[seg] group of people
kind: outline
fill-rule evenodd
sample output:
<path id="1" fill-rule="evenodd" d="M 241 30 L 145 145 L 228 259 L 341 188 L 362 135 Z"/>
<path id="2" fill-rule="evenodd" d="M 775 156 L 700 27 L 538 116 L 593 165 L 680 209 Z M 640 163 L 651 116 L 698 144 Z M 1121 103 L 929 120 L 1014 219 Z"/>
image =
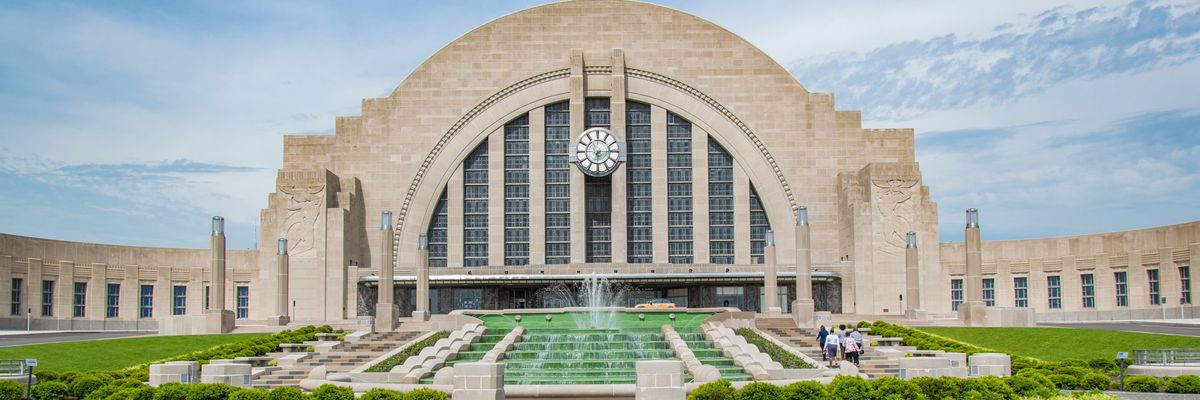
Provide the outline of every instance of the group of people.
<path id="1" fill-rule="evenodd" d="M 827 366 L 832 368 L 837 366 L 839 360 L 846 360 L 852 362 L 855 366 L 859 366 L 859 357 L 863 351 L 863 335 L 856 327 L 848 333 L 846 325 L 840 325 L 836 331 L 828 331 L 825 326 L 821 325 L 817 338 L 819 345 L 823 348 L 822 355 L 822 360 L 827 362 Z"/>

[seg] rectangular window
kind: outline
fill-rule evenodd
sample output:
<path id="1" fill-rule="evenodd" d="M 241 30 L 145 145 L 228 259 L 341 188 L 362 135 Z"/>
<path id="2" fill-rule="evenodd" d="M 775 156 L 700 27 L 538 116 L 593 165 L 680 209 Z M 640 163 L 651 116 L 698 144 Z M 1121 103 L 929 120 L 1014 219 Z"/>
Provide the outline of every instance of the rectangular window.
<path id="1" fill-rule="evenodd" d="M 963 279 L 951 279 L 951 290 L 952 310 L 957 311 L 959 307 L 963 301 Z"/>
<path id="2" fill-rule="evenodd" d="M 210 287 L 211 286 L 205 285 L 204 290 L 204 310 L 208 310 L 210 308 L 209 303 L 210 305 L 210 298 L 211 298 L 210 294 L 211 292 Z"/>
<path id="3" fill-rule="evenodd" d="M 1082 304 L 1083 308 L 1095 308 L 1094 283 L 1094 274 L 1082 274 L 1081 277 L 1082 299 Z"/>
<path id="4" fill-rule="evenodd" d="M 1061 309 L 1062 306 L 1061 301 L 1061 276 L 1047 276 L 1047 283 L 1048 305 L 1049 309 Z"/>
<path id="5" fill-rule="evenodd" d="M 1190 270 L 1189 265 L 1183 264 L 1178 267 L 1181 285 L 1181 304 L 1191 304 L 1190 287 Z"/>
<path id="6" fill-rule="evenodd" d="M 1116 305 L 1119 307 L 1123 307 L 1128 306 L 1127 283 L 1127 272 L 1123 271 L 1113 273 L 1114 277 L 1116 298 Z"/>
<path id="7" fill-rule="evenodd" d="M 106 318 L 117 318 L 119 315 L 119 302 L 120 284 L 114 283 L 108 283 L 106 289 Z"/>
<path id="8" fill-rule="evenodd" d="M 236 317 L 240 319 L 248 318 L 249 300 L 249 286 L 236 286 Z"/>
<path id="9" fill-rule="evenodd" d="M 468 174 L 474 178 L 464 180 L 463 188 L 464 216 L 463 240 L 464 252 L 463 266 L 485 266 L 489 263 L 488 254 L 488 209 L 487 205 L 489 197 L 488 188 L 488 141 L 484 140 L 463 162 L 464 176 Z"/>
<path id="10" fill-rule="evenodd" d="M 710 258 L 709 262 L 713 264 L 734 264 L 734 259 L 733 216 L 734 212 L 733 199 L 733 166 L 732 155 L 711 137 L 708 137 L 708 153 L 709 173 L 708 177 L 709 195 L 709 210 L 710 232 L 709 242 Z"/>
<path id="11" fill-rule="evenodd" d="M 53 314 L 54 281 L 44 280 L 42 282 L 42 316 L 52 316 Z"/>
<path id="12" fill-rule="evenodd" d="M 172 315 L 186 315 L 186 297 L 187 287 L 182 285 L 176 285 L 172 287 L 173 293 Z"/>
<path id="13" fill-rule="evenodd" d="M 667 137 L 668 145 L 667 152 L 668 232 L 668 262 L 674 264 L 688 264 L 694 262 L 693 254 L 692 193 L 692 124 L 680 116 L 667 112 Z"/>
<path id="14" fill-rule="evenodd" d="M 86 304 L 87 282 L 74 282 L 73 305 L 73 316 L 79 318 L 85 317 L 86 309 Z"/>
<path id="15" fill-rule="evenodd" d="M 23 279 L 19 278 L 11 278 L 11 296 L 10 298 L 11 302 L 10 311 L 11 315 L 17 316 L 22 314 L 22 297 Z"/>
<path id="16" fill-rule="evenodd" d="M 444 188 L 442 193 L 436 204 L 430 225 L 427 233 L 428 245 L 428 258 L 430 267 L 446 267 L 448 260 L 448 202 L 446 190 Z"/>
<path id="17" fill-rule="evenodd" d="M 1028 307 L 1028 277 L 1014 277 L 1014 307 L 1021 308 Z"/>
<path id="18" fill-rule="evenodd" d="M 504 128 L 504 165 L 505 170 L 504 205 L 504 265 L 529 265 L 529 156 L 528 152 L 529 142 L 529 121 L 527 113 L 506 124 Z"/>
<path id="19" fill-rule="evenodd" d="M 1147 270 L 1150 301 L 1150 305 L 1157 305 L 1161 304 L 1159 277 L 1159 270 L 1155 269 Z"/>
<path id="20" fill-rule="evenodd" d="M 570 162 L 570 135 L 570 109 L 567 101 L 547 105 L 544 109 L 545 113 L 545 173 L 545 218 L 546 264 L 566 264 L 570 262 L 570 170 L 572 166 Z"/>
<path id="21" fill-rule="evenodd" d="M 750 183 L 750 249 L 751 263 L 756 264 L 762 264 L 765 262 L 764 253 L 766 231 L 769 230 L 769 222 L 764 208 L 761 202 L 753 183 Z"/>
<path id="22" fill-rule="evenodd" d="M 154 289 L 153 285 L 145 284 L 140 284 L 140 291 L 139 318 L 153 318 L 153 295 Z"/>
<path id="23" fill-rule="evenodd" d="M 982 280 L 983 292 L 982 291 L 985 306 L 990 307 L 995 307 L 995 278 L 986 278 Z"/>

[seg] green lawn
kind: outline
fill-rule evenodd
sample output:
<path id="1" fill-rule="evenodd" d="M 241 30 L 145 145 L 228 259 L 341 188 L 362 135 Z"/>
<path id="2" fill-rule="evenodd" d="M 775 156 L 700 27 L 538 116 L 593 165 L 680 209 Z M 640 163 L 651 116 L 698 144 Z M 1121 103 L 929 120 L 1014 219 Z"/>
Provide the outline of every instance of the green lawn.
<path id="1" fill-rule="evenodd" d="M 221 335 L 156 336 L 43 344 L 0 348 L 0 359 L 19 359 L 34 358 L 38 360 L 38 369 L 62 371 L 105 370 L 120 369 L 162 359 L 206 349 L 220 345 L 265 335 L 263 334 L 225 334 Z"/>
<path id="2" fill-rule="evenodd" d="M 1078 359 L 1113 358 L 1117 352 L 1156 348 L 1200 348 L 1200 337 L 1191 337 L 1086 329 L 1060 328 L 978 328 L 956 327 L 920 327 L 922 331 L 982 347 L 1003 352 L 1050 361 L 1072 358 Z"/>

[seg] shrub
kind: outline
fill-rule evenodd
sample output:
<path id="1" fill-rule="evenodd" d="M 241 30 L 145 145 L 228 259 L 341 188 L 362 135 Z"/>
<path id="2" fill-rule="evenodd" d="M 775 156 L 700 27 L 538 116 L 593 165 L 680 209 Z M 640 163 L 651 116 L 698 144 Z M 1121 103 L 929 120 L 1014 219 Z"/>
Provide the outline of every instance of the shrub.
<path id="1" fill-rule="evenodd" d="M 39 371 L 34 374 L 37 379 L 36 381 L 40 383 L 45 382 L 59 380 L 61 376 L 59 372 L 53 371 Z"/>
<path id="2" fill-rule="evenodd" d="M 1193 375 L 1182 375 L 1171 379 L 1165 386 L 1165 392 L 1172 393 L 1200 394 L 1200 377 Z"/>
<path id="3" fill-rule="evenodd" d="M 1125 390 L 1132 392 L 1159 392 L 1163 382 L 1157 378 L 1149 376 L 1133 376 L 1125 380 Z"/>
<path id="4" fill-rule="evenodd" d="M 1083 390 L 1109 390 L 1112 386 L 1112 381 L 1105 375 L 1098 373 L 1087 373 L 1079 380 L 1078 389 Z"/>
<path id="5" fill-rule="evenodd" d="M 788 385 L 783 388 L 782 399 L 787 400 L 824 400 L 830 396 L 824 385 L 814 381 L 800 381 Z"/>
<path id="6" fill-rule="evenodd" d="M 97 389 L 93 391 L 89 394 L 82 400 L 107 400 L 111 396 L 121 389 L 119 387 L 106 385 Z"/>
<path id="7" fill-rule="evenodd" d="M 922 394 L 929 399 L 959 398 L 961 391 L 958 379 L 945 377 L 939 378 L 920 377 L 912 379 L 912 382 L 920 388 Z"/>
<path id="8" fill-rule="evenodd" d="M 1058 394 L 1052 383 L 1043 382 L 1033 377 L 1026 375 L 1018 375 L 1005 378 L 1005 382 L 1016 396 L 1031 397 L 1053 397 Z M 1044 377 L 1037 375 L 1044 380 Z"/>
<path id="9" fill-rule="evenodd" d="M 1089 368 L 1076 366 L 1059 366 L 1053 369 L 1053 374 L 1058 374 L 1069 375 L 1075 377 L 1081 377 L 1089 373 L 1094 371 Z"/>
<path id="10" fill-rule="evenodd" d="M 1094 359 L 1088 361 L 1088 367 L 1095 371 L 1111 375 L 1119 374 L 1119 368 L 1117 363 L 1112 359 Z"/>
<path id="11" fill-rule="evenodd" d="M 264 389 L 244 389 L 233 392 L 229 397 L 228 400 L 266 400 L 269 392 Z"/>
<path id="12" fill-rule="evenodd" d="M 440 391 L 428 388 L 420 388 L 408 392 L 402 400 L 449 400 L 449 396 L 447 394 Z"/>
<path id="13" fill-rule="evenodd" d="M 737 400 L 779 400 L 782 396 L 782 390 L 777 386 L 763 382 L 753 382 L 748 384 L 735 394 L 734 398 Z"/>
<path id="14" fill-rule="evenodd" d="M 183 384 L 177 383 L 167 383 L 158 387 L 153 396 L 153 400 L 186 400 L 188 393 L 188 387 Z"/>
<path id="15" fill-rule="evenodd" d="M 911 381 L 898 379 L 893 377 L 885 377 L 873 381 L 874 393 L 874 397 L 878 399 L 884 399 L 896 396 L 901 399 L 914 399 L 921 395 L 921 388 Z"/>
<path id="16" fill-rule="evenodd" d="M 268 395 L 267 400 L 303 400 L 309 396 L 299 389 L 292 387 L 280 386 L 271 390 Z"/>
<path id="17" fill-rule="evenodd" d="M 834 398 L 845 400 L 871 400 L 871 385 L 866 380 L 856 376 L 838 375 L 833 379 L 828 388 L 830 395 Z"/>
<path id="18" fill-rule="evenodd" d="M 872 323 L 867 321 L 859 321 L 857 325 L 855 326 L 858 328 L 870 328 L 872 327 Z"/>
<path id="19" fill-rule="evenodd" d="M 764 338 L 752 329 L 746 328 L 740 328 L 736 330 L 736 334 L 746 339 L 749 344 L 753 345 L 761 351 L 768 355 L 771 359 L 781 364 L 786 368 L 797 368 L 808 369 L 815 368 L 797 356 L 778 345 Z"/>
<path id="20" fill-rule="evenodd" d="M 233 392 L 239 390 L 231 386 L 220 384 L 189 384 L 186 393 L 186 400 L 226 400 Z"/>
<path id="21" fill-rule="evenodd" d="M 70 387 L 71 394 L 80 399 L 85 398 L 94 391 L 106 385 L 106 382 L 101 380 L 99 377 L 92 375 L 86 375 L 78 377 L 71 382 Z"/>
<path id="22" fill-rule="evenodd" d="M 25 388 L 17 382 L 9 380 L 0 380 L 0 400 L 20 400 L 24 395 Z"/>
<path id="23" fill-rule="evenodd" d="M 402 393 L 390 390 L 376 388 L 364 393 L 362 397 L 358 400 L 407 400 L 407 397 Z"/>
<path id="24" fill-rule="evenodd" d="M 65 398 L 71 395 L 70 389 L 65 383 L 57 381 L 49 381 L 47 382 L 39 383 L 32 388 L 32 396 L 39 400 L 65 400 Z"/>
<path id="25" fill-rule="evenodd" d="M 120 389 L 106 398 L 106 400 L 152 400 L 155 390 L 152 388 L 143 386 L 138 388 L 129 387 Z"/>
<path id="26" fill-rule="evenodd" d="M 688 395 L 688 400 L 733 400 L 736 392 L 728 380 L 721 379 L 716 381 L 703 384 L 698 387 Z"/>
<path id="27" fill-rule="evenodd" d="M 1013 391 L 1001 378 L 993 376 L 986 376 L 981 378 L 960 380 L 961 397 L 966 399 L 977 400 L 1005 400 L 1013 396 Z"/>
<path id="28" fill-rule="evenodd" d="M 1063 390 L 1073 390 L 1077 388 L 1079 381 L 1075 376 L 1063 374 L 1054 374 L 1047 377 L 1052 381 L 1056 388 Z"/>
<path id="29" fill-rule="evenodd" d="M 436 341 L 450 336 L 448 331 L 440 331 L 418 342 L 412 343 L 396 354 L 366 369 L 366 372 L 388 372 L 395 366 L 403 364 L 408 358 L 417 354 L 426 347 L 433 345 Z"/>
<path id="30" fill-rule="evenodd" d="M 352 389 L 325 383 L 312 392 L 312 396 L 314 400 L 356 400 Z"/>

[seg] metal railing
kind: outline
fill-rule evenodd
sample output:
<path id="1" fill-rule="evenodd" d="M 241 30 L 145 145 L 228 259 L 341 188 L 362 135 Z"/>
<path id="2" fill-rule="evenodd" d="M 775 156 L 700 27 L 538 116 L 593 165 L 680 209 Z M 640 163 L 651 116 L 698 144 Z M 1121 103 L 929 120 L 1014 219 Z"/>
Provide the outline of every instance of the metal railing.
<path id="1" fill-rule="evenodd" d="M 22 359 L 17 360 L 13 359 L 6 360 L 0 360 L 0 375 L 25 375 L 27 366 L 26 364 L 26 360 Z"/>
<path id="2" fill-rule="evenodd" d="M 1200 348 L 1168 348 L 1166 349 L 1138 349 L 1133 351 L 1133 364 L 1140 365 L 1161 365 L 1184 364 L 1200 364 Z"/>

